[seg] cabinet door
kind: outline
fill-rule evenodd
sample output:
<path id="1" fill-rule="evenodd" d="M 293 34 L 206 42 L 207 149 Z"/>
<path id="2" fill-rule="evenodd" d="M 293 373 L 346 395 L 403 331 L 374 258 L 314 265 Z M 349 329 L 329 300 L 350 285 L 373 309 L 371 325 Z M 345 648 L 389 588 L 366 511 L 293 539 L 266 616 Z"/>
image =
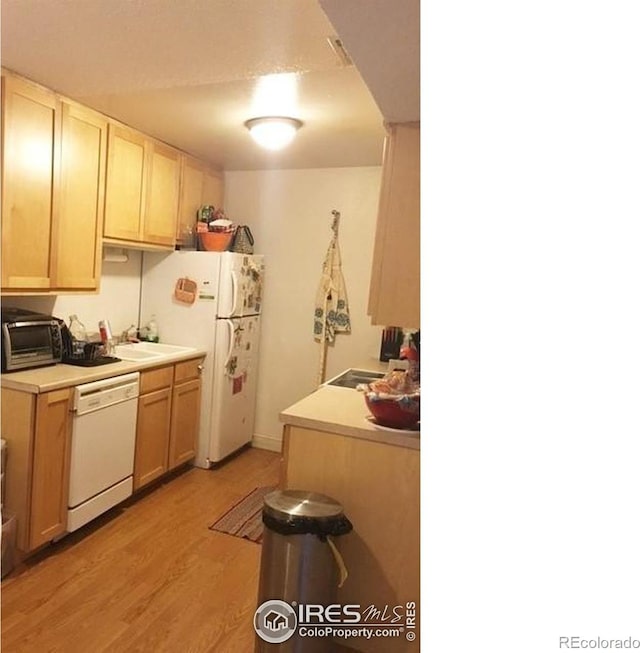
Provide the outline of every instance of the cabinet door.
<path id="1" fill-rule="evenodd" d="M 146 187 L 145 139 L 142 134 L 110 123 L 108 145 L 106 191 L 104 223 L 104 237 L 123 240 L 136 241 L 140 239 Z"/>
<path id="2" fill-rule="evenodd" d="M 149 177 L 142 240 L 152 244 L 174 246 L 178 212 L 178 193 L 180 169 L 180 156 L 177 151 L 158 143 L 149 142 Z"/>
<path id="3" fill-rule="evenodd" d="M 202 203 L 204 175 L 204 168 L 199 162 L 189 157 L 183 157 L 178 221 L 177 225 L 176 240 L 177 244 L 187 244 L 194 239 L 195 225 L 197 218 L 197 213 Z"/>
<path id="4" fill-rule="evenodd" d="M 2 289 L 49 289 L 51 281 L 51 224 L 54 211 L 53 191 L 57 169 L 54 157 L 54 149 L 60 134 L 59 105 L 54 94 L 22 80 L 8 76 L 2 76 L 3 105 L 2 256 Z"/>
<path id="5" fill-rule="evenodd" d="M 174 367 L 173 365 L 168 365 L 166 366 L 142 371 L 140 374 L 140 394 L 144 395 L 153 392 L 157 390 L 171 387 L 173 383 Z"/>
<path id="6" fill-rule="evenodd" d="M 224 199 L 224 188 L 223 173 L 210 169 L 206 169 L 204 174 L 202 200 L 202 205 L 212 205 L 217 208 L 222 208 Z"/>
<path id="7" fill-rule="evenodd" d="M 420 323 L 420 123 L 404 123 L 390 126 L 385 146 L 382 181 L 371 278 L 368 312 L 373 324 L 419 328 Z"/>
<path id="8" fill-rule="evenodd" d="M 199 422 L 200 402 L 201 381 L 200 378 L 173 386 L 173 401 L 171 421 L 171 436 L 169 454 L 169 468 L 171 469 L 191 459 L 195 456 L 197 438 Z"/>
<path id="9" fill-rule="evenodd" d="M 57 233 L 53 284 L 55 288 L 93 290 L 98 288 L 100 279 L 106 154 L 107 122 L 99 114 L 76 105 L 62 103 L 62 127 L 58 213 L 55 225 Z"/>
<path id="10" fill-rule="evenodd" d="M 176 363 L 174 369 L 173 381 L 175 385 L 196 379 L 202 374 L 204 358 L 198 358 Z"/>
<path id="11" fill-rule="evenodd" d="M 160 477 L 168 468 L 168 453 L 171 419 L 171 388 L 166 388 L 149 394 L 139 396 L 138 403 L 137 428 L 133 486 L 135 490 Z"/>
<path id="12" fill-rule="evenodd" d="M 70 427 L 71 390 L 65 389 L 39 395 L 36 404 L 36 416 L 33 449 L 33 461 L 29 549 L 33 549 L 66 531 L 67 505 L 69 477 Z"/>

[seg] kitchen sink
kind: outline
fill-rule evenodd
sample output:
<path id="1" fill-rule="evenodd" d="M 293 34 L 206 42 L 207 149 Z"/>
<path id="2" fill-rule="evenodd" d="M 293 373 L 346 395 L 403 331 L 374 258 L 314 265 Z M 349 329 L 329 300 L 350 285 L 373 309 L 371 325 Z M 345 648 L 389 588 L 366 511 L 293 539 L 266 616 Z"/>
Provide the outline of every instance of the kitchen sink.
<path id="1" fill-rule="evenodd" d="M 157 359 L 161 359 L 176 354 L 187 353 L 195 350 L 194 348 L 182 346 L 148 342 L 140 342 L 136 343 L 132 343 L 116 345 L 113 352 L 115 356 L 123 360 L 134 361 L 140 361 Z"/>
<path id="2" fill-rule="evenodd" d="M 135 349 L 130 345 L 117 345 L 114 347 L 113 354 L 122 360 L 137 361 L 158 358 L 162 357 L 161 352 L 155 353 L 139 349 Z"/>
<path id="3" fill-rule="evenodd" d="M 194 348 L 190 347 L 142 341 L 143 342 L 133 343 L 127 345 L 123 345 L 123 347 L 132 347 L 134 350 L 164 355 L 169 354 L 184 353 L 189 352 L 194 350 Z"/>
<path id="4" fill-rule="evenodd" d="M 355 388 L 360 384 L 365 384 L 384 377 L 384 373 L 379 372 L 355 369 L 352 368 L 344 372 L 338 376 L 331 379 L 324 384 L 328 386 L 336 386 L 350 388 Z"/>

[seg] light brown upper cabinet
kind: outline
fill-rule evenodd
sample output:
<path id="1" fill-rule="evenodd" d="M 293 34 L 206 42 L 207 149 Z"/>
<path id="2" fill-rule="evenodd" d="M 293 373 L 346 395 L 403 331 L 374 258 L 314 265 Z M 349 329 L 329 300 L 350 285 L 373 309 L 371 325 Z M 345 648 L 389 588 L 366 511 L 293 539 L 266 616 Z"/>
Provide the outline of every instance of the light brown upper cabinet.
<path id="1" fill-rule="evenodd" d="M 194 223 L 198 208 L 204 204 L 223 207 L 223 173 L 171 147 L 7 70 L 2 69 L 2 294 L 54 294 L 58 292 L 95 292 L 99 287 L 103 243 L 123 247 L 171 250 L 176 243 L 181 244 L 183 230 Z"/>
<path id="2" fill-rule="evenodd" d="M 199 161 L 185 155 L 182 159 L 182 164 L 179 213 L 176 235 L 176 241 L 178 245 L 187 244 L 192 240 L 197 218 L 197 212 L 202 204 L 205 168 Z"/>
<path id="3" fill-rule="evenodd" d="M 202 202 L 205 205 L 212 205 L 217 208 L 222 208 L 224 199 L 224 183 L 222 173 L 214 169 L 206 168 L 204 175 Z"/>
<path id="4" fill-rule="evenodd" d="M 420 123 L 399 123 L 389 125 L 384 151 L 382 180 L 371 277 L 368 312 L 374 325 L 420 328 Z"/>
<path id="5" fill-rule="evenodd" d="M 219 171 L 210 168 L 202 162 L 190 156 L 183 155 L 182 160 L 179 213 L 176 236 L 176 243 L 180 245 L 187 244 L 192 241 L 198 209 L 203 205 L 212 205 L 217 208 L 223 208 L 224 188 L 223 174 Z"/>
<path id="6" fill-rule="evenodd" d="M 140 239 L 146 184 L 147 163 L 145 153 L 145 143 L 143 134 L 110 123 L 109 128 L 106 199 L 105 203 L 104 238 L 136 241 Z"/>
<path id="7" fill-rule="evenodd" d="M 104 230 L 104 243 L 125 246 L 145 246 L 169 249 L 174 246 L 177 220 L 180 171 L 180 156 L 179 152 L 134 130 L 112 123 L 109 126 L 109 135 Z"/>
<path id="8" fill-rule="evenodd" d="M 106 143 L 106 122 L 99 114 L 64 100 L 49 90 L 3 71 L 2 224 L 2 294 L 23 293 L 46 293 L 58 290 L 94 291 L 99 287 Z"/>
<path id="9" fill-rule="evenodd" d="M 51 285 L 51 251 L 54 179 L 57 171 L 54 162 L 54 147 L 60 136 L 60 119 L 59 102 L 54 94 L 16 78 L 2 75 L 3 110 L 2 253 L 2 290 L 26 288 L 48 290 Z"/>
<path id="10" fill-rule="evenodd" d="M 154 244 L 174 246 L 178 211 L 180 168 L 181 159 L 179 151 L 151 140 L 148 144 L 150 163 L 146 207 L 144 216 L 142 237 L 143 241 Z"/>
<path id="11" fill-rule="evenodd" d="M 62 102 L 62 128 L 58 212 L 56 224 L 56 248 L 53 284 L 55 288 L 83 290 L 97 289 L 99 285 L 102 259 L 102 239 L 107 141 L 107 121 L 99 114 L 78 105 Z"/>

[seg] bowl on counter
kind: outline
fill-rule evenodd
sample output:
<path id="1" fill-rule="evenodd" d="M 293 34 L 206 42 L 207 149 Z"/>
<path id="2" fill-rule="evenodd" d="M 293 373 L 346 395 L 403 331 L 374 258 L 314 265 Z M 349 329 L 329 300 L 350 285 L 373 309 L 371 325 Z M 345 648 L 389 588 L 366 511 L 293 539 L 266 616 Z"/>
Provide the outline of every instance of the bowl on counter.
<path id="1" fill-rule="evenodd" d="M 414 428 L 420 419 L 420 394 L 392 395 L 373 392 L 366 392 L 364 396 L 365 402 L 375 421 L 379 425 L 402 430 L 410 429 Z"/>

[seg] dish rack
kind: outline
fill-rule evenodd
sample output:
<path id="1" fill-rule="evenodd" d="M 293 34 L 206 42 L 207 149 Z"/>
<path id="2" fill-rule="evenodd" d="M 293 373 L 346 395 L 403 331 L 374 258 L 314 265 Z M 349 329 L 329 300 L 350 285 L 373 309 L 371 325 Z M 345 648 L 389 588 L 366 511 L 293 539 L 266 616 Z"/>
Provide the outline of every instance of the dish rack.
<path id="1" fill-rule="evenodd" d="M 100 342 L 89 342 L 84 345 L 84 354 L 77 354 L 73 352 L 73 339 L 67 329 L 63 329 L 62 335 L 63 349 L 62 363 L 79 366 L 90 367 L 118 362 L 122 359 L 116 357 L 107 355 L 106 348 L 104 344 Z"/>

